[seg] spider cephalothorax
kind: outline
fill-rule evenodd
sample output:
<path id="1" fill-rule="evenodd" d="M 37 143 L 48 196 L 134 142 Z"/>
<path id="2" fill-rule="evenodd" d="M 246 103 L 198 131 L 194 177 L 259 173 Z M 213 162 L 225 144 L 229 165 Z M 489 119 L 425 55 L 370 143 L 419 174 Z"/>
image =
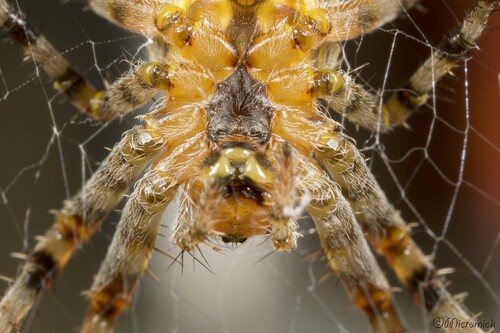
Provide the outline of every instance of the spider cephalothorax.
<path id="1" fill-rule="evenodd" d="M 471 315 L 445 290 L 443 280 L 409 235 L 409 227 L 389 202 L 353 142 L 341 130 L 341 126 L 320 110 L 319 99 L 354 123 L 367 129 L 383 132 L 403 123 L 411 113 L 425 102 L 435 80 L 443 76 L 470 50 L 486 25 L 496 1 L 478 0 L 457 32 L 444 40 L 439 50 L 412 76 L 405 91 L 396 94 L 384 103 L 339 68 L 338 42 L 359 37 L 394 19 L 402 9 L 410 9 L 417 0 L 358 0 L 352 1 L 254 0 L 88 0 L 93 10 L 121 26 L 151 38 L 150 62 L 138 64 L 105 91 L 96 92 L 42 36 L 38 36 L 4 0 L 0 0 L 0 22 L 4 31 L 23 46 L 54 80 L 56 88 L 67 94 L 77 107 L 97 119 L 111 119 L 132 111 L 160 93 L 166 95 L 143 119 L 143 124 L 128 131 L 78 195 L 67 201 L 57 215 L 57 222 L 38 243 L 19 277 L 0 303 L 0 333 L 6 333 L 21 322 L 42 288 L 48 286 L 58 271 L 64 266 L 79 243 L 91 237 L 137 176 L 147 167 L 145 174 L 136 184 L 128 200 L 108 253 L 89 293 L 90 305 L 81 332 L 112 332 L 116 318 L 128 307 L 138 281 L 148 265 L 157 236 L 161 214 L 178 192 L 182 195 L 174 239 L 182 251 L 190 251 L 218 236 L 227 242 L 240 242 L 257 235 L 267 235 L 276 251 L 288 251 L 295 248 L 298 234 L 295 220 L 297 207 L 304 207 L 314 220 L 320 241 L 332 270 L 339 276 L 354 304 L 367 315 L 374 332 L 398 332 L 405 331 L 393 306 L 389 284 L 375 260 L 369 245 L 386 257 L 400 279 L 431 314 L 468 321 Z"/>

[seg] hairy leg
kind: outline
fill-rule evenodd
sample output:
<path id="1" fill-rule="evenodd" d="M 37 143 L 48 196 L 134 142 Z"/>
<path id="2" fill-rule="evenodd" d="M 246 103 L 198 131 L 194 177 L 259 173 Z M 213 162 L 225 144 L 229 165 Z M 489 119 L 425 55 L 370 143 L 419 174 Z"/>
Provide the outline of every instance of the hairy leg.
<path id="1" fill-rule="evenodd" d="M 416 4 L 419 0 L 351 0 L 353 1 L 339 2 L 335 4 L 328 4 L 329 1 L 324 1 L 327 5 L 324 7 L 328 14 L 327 16 L 330 24 L 330 30 L 326 38 L 327 41 L 343 41 L 360 37 L 378 28 L 387 23 L 392 21 L 404 10 L 408 10 Z"/>
<path id="2" fill-rule="evenodd" d="M 150 36 L 155 36 L 158 32 L 156 28 L 156 15 L 160 7 L 170 1 L 162 0 L 87 0 L 93 11 L 109 20 L 117 25 L 143 35 Z"/>
<path id="3" fill-rule="evenodd" d="M 177 147 L 169 147 L 153 166 L 151 170 L 139 181 L 127 204 L 107 255 L 96 277 L 89 293 L 90 305 L 81 330 L 84 333 L 107 333 L 113 331 L 115 321 L 128 306 L 138 281 L 147 267 L 157 237 L 159 220 L 164 209 L 173 198 L 179 185 L 186 183 L 191 175 L 196 173 L 206 154 L 204 136 L 198 135 Z"/>
<path id="4" fill-rule="evenodd" d="M 22 46 L 26 59 L 32 59 L 39 64 L 54 82 L 54 87 L 59 91 L 66 94 L 76 108 L 85 113 L 90 113 L 91 108 L 90 104 L 90 100 L 95 96 L 96 92 L 92 86 L 75 70 L 71 68 L 68 62 L 63 55 L 59 53 L 45 37 L 39 34 L 28 24 L 23 15 L 9 5 L 6 0 L 0 0 L 0 29 L 14 41 Z"/>
<path id="5" fill-rule="evenodd" d="M 101 120 L 106 120 L 125 115 L 137 109 L 145 104 L 155 96 L 160 91 L 164 92 L 168 87 L 168 73 L 166 67 L 158 63 L 147 63 L 145 64 L 136 66 L 129 71 L 125 73 L 110 86 L 107 90 L 97 93 L 94 97 L 91 104 L 91 115 L 95 118 Z"/>
<path id="6" fill-rule="evenodd" d="M 137 127 L 125 133 L 120 143 L 117 144 L 101 166 L 78 194 L 71 199 L 65 202 L 63 208 L 58 212 L 55 224 L 39 240 L 33 251 L 29 256 L 20 275 L 9 289 L 0 302 L 0 333 L 7 333 L 19 326 L 35 301 L 38 294 L 44 289 L 50 286 L 59 271 L 63 269 L 65 265 L 79 244 L 89 239 L 99 227 L 103 220 L 122 198 L 130 183 L 143 169 L 145 165 L 162 146 L 148 131 L 141 127 Z"/>
<path id="7" fill-rule="evenodd" d="M 408 84 L 401 90 L 384 103 L 380 100 L 381 96 L 376 95 L 366 90 L 361 84 L 355 83 L 353 79 L 344 73 L 329 70 L 319 71 L 323 76 L 340 83 L 342 87 L 334 91 L 324 90 L 318 97 L 325 99 L 333 110 L 346 116 L 348 120 L 355 124 L 373 131 L 387 132 L 394 127 L 403 124 L 412 114 L 416 110 L 427 102 L 429 93 L 432 92 L 435 83 L 451 71 L 458 62 L 467 58 L 475 47 L 476 40 L 480 37 L 487 25 L 489 17 L 498 3 L 498 0 L 477 0 L 472 9 L 466 16 L 462 24 L 447 34 L 439 46 L 410 79 Z"/>
<path id="8" fill-rule="evenodd" d="M 363 157 L 349 138 L 340 133 L 331 133 L 323 139 L 328 145 L 315 154 L 316 159 L 320 162 L 333 180 L 341 186 L 343 191 L 350 202 L 353 210 L 357 212 L 357 218 L 366 233 L 373 247 L 379 252 L 384 255 L 400 280 L 410 291 L 418 302 L 423 305 L 432 316 L 456 318 L 464 322 L 472 320 L 471 316 L 462 304 L 449 294 L 445 287 L 445 281 L 437 272 L 433 264 L 429 261 L 416 243 L 411 239 L 410 228 L 389 202 L 373 175 L 368 168 Z M 478 327 L 467 332 L 482 332 Z"/>
<path id="9" fill-rule="evenodd" d="M 307 210 L 313 218 L 322 245 L 332 270 L 337 273 L 347 290 L 352 302 L 368 316 L 373 332 L 400 332 L 404 331 L 392 302 L 390 287 L 375 259 L 349 205 L 342 195 L 337 185 L 327 179 L 327 175 L 318 175 L 306 181 L 313 198 Z"/>
<path id="10" fill-rule="evenodd" d="M 62 54 L 58 52 L 44 36 L 38 35 L 26 21 L 23 16 L 9 6 L 6 0 L 0 0 L 0 19 L 1 29 L 12 39 L 21 45 L 27 58 L 31 58 L 44 69 L 53 81 L 55 89 L 66 94 L 76 108 L 94 118 L 100 120 L 112 119 L 130 112 L 147 103 L 163 86 L 145 83 L 153 81 L 154 71 L 145 72 L 147 65 L 137 66 L 126 73 L 109 87 L 106 91 L 96 91 L 76 70 L 72 69 Z"/>
<path id="11" fill-rule="evenodd" d="M 89 293 L 90 304 L 81 331 L 82 333 L 113 332 L 115 319 L 125 310 L 130 302 L 137 284 L 146 269 L 155 246 L 162 211 L 171 201 L 177 191 L 177 184 L 170 183 L 161 177 L 154 170 L 147 173 L 144 177 L 136 186 L 125 208 L 107 255 L 98 273 L 95 277 L 93 285 Z"/>

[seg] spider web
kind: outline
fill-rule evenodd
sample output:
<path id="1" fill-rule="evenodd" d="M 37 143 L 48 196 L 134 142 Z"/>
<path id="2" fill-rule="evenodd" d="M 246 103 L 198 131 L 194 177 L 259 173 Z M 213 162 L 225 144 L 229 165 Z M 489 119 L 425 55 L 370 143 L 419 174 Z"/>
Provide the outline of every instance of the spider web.
<path id="1" fill-rule="evenodd" d="M 346 124 L 348 134 L 356 138 L 374 173 L 391 201 L 408 221 L 415 222 L 413 237 L 433 259 L 438 268 L 453 267 L 456 272 L 449 276 L 451 293 L 469 292 L 466 305 L 473 311 L 482 312 L 481 319 L 500 321 L 500 185 L 500 135 L 497 127 L 499 123 L 500 47 L 498 31 L 487 31 L 472 58 L 460 64 L 453 75 L 440 81 L 428 106 L 409 120 L 410 129 L 400 128 L 387 135 L 377 137 Z M 217 253 L 207 248 L 202 250 L 213 274 L 201 264 L 205 261 L 199 252 L 195 253 L 196 260 L 185 254 L 183 268 L 157 253 L 150 267 L 162 284 L 145 275 L 130 311 L 119 320 L 118 332 L 359 332 L 368 330 L 367 322 L 350 304 L 340 283 L 333 276 L 320 283 L 329 271 L 321 255 L 303 259 L 320 249 L 312 223 L 305 220 L 300 223 L 301 238 L 296 253 L 272 255 L 270 246 L 258 239 Z M 13 276 L 20 263 L 8 255 L 12 252 L 27 252 L 34 244 L 34 237 L 44 232 L 54 221 L 48 210 L 60 207 L 62 201 L 74 194 L 97 167 L 123 131 L 138 123 L 134 118 L 138 113 L 110 123 L 97 123 L 78 114 L 65 97 L 54 92 L 46 75 L 30 60 L 21 64 L 19 46 L 3 41 L 0 47 L 0 275 Z M 460 20 L 473 1 L 423 1 L 424 7 L 362 39 L 345 45 L 346 68 L 357 71 L 367 86 L 389 93 L 403 84 L 429 54 L 432 45 L 437 45 L 443 34 Z M 19 3 L 33 26 L 38 27 L 86 78 L 100 89 L 128 69 L 130 61 L 139 60 L 144 40 L 113 26 L 82 7 L 82 3 L 26 0 Z M 114 212 L 95 237 L 79 251 L 60 275 L 53 289 L 45 293 L 29 316 L 23 332 L 64 332 L 79 325 L 87 303 L 80 293 L 89 287 L 103 257 L 120 214 Z M 409 295 L 404 290 L 394 294 L 404 324 L 416 331 L 432 331 L 423 311 L 414 305 Z M 165 215 L 158 245 L 175 253 L 169 242 L 176 207 L 172 204 Z M 393 286 L 399 287 L 389 267 L 379 260 Z M 490 25 L 499 26 L 499 16 L 495 15 Z M 0 293 L 8 284 L 0 281 Z"/>

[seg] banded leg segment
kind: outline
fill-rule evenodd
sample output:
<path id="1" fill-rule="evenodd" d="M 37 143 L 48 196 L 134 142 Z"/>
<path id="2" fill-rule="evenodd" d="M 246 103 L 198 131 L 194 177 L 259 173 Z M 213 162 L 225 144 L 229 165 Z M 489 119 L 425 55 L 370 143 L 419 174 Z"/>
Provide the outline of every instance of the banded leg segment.
<path id="1" fill-rule="evenodd" d="M 489 18 L 495 8 L 499 5 L 499 0 L 476 0 L 472 8 L 467 14 L 462 23 L 454 29 L 449 32 L 438 47 L 433 53 L 415 73 L 410 79 L 408 88 L 415 94 L 401 93 L 392 98 L 398 99 L 403 106 L 411 95 L 423 96 L 432 90 L 434 83 L 450 72 L 459 61 L 466 59 L 476 47 L 476 42 L 482 34 L 488 24 Z"/>
<path id="2" fill-rule="evenodd" d="M 71 68 L 67 60 L 52 45 L 43 35 L 39 35 L 28 23 L 22 14 L 13 9 L 7 2 L 7 0 L 0 0 L 0 26 L 2 31 L 14 41 L 20 44 L 23 48 L 26 59 L 33 58 L 36 63 L 41 65 L 44 70 L 54 82 L 54 87 L 59 91 L 66 94 L 76 108 L 83 112 L 89 113 L 91 109 L 90 100 L 95 96 L 96 92 L 94 88 L 75 70 Z"/>
<path id="3" fill-rule="evenodd" d="M 313 200 L 308 209 L 315 222 L 318 234 L 332 270 L 337 273 L 345 286 L 353 303 L 368 316 L 373 332 L 379 333 L 396 332 L 403 332 L 404 330 L 393 307 L 389 284 L 379 267 L 371 251 L 360 227 L 357 223 L 351 208 L 340 192 L 336 185 L 325 181 L 324 184 L 328 184 L 328 188 L 321 189 L 320 199 Z"/>
<path id="4" fill-rule="evenodd" d="M 147 103 L 163 86 L 159 84 L 153 84 L 154 78 L 162 75 L 159 71 L 160 66 L 156 66 L 154 72 L 148 65 L 142 66 L 137 66 L 122 76 L 105 91 L 96 91 L 78 72 L 71 68 L 67 60 L 50 43 L 44 36 L 38 35 L 26 21 L 21 14 L 17 14 L 4 0 L 0 0 L 0 22 L 2 30 L 15 41 L 23 47 L 26 57 L 33 57 L 34 61 L 42 67 L 54 82 L 54 88 L 67 96 L 76 108 L 98 120 L 108 120 L 128 113 Z"/>
<path id="5" fill-rule="evenodd" d="M 453 298 L 446 289 L 444 279 L 440 277 L 432 263 L 428 260 L 422 251 L 412 239 L 409 233 L 410 228 L 388 201 L 384 193 L 368 168 L 362 156 L 350 139 L 340 133 L 333 133 L 327 138 L 323 138 L 328 146 L 314 155 L 334 181 L 342 187 L 345 196 L 350 202 L 352 208 L 357 214 L 357 218 L 366 233 L 373 247 L 386 257 L 399 279 L 410 291 L 418 303 L 423 304 L 428 312 L 433 316 L 456 318 L 464 322 L 473 320 L 463 305 Z M 480 328 L 470 329 L 470 332 L 481 332 Z"/>
<path id="6" fill-rule="evenodd" d="M 362 85 L 355 83 L 353 79 L 344 73 L 329 71 L 324 71 L 324 76 L 331 76 L 344 82 L 342 88 L 332 92 L 325 90 L 319 97 L 325 99 L 333 110 L 346 116 L 348 120 L 355 124 L 373 131 L 387 132 L 392 128 L 402 124 L 420 107 L 426 103 L 435 83 L 452 70 L 459 61 L 465 59 L 475 47 L 475 42 L 481 35 L 487 25 L 489 17 L 498 2 L 497 0 L 477 0 L 472 9 L 466 16 L 462 24 L 454 30 L 443 40 L 441 44 L 416 72 L 410 79 L 406 87 L 391 97 L 384 103 L 380 103 L 380 97 L 368 92 Z"/>
<path id="7" fill-rule="evenodd" d="M 137 185 L 126 206 L 121 220 L 118 226 L 107 255 L 95 279 L 89 294 L 90 305 L 81 330 L 82 333 L 93 333 L 98 332 L 102 333 L 113 332 L 115 319 L 125 310 L 130 302 L 137 283 L 148 266 L 155 245 L 162 211 L 172 200 L 177 190 L 177 184 L 169 182 L 160 177 L 156 171 L 150 171 Z"/>
<path id="8" fill-rule="evenodd" d="M 325 70 L 317 71 L 316 92 L 318 97 L 325 100 L 334 111 L 344 116 L 352 123 L 372 131 L 388 132 L 392 127 L 404 122 L 408 110 L 395 106 L 384 104 L 380 107 L 380 97 L 366 90 L 364 86 L 355 82 L 354 79 L 345 73 L 339 71 Z M 415 108 L 424 103 L 426 99 L 413 101 Z"/>
<path id="9" fill-rule="evenodd" d="M 148 63 L 150 64 L 139 65 L 124 74 L 110 86 L 107 90 L 99 92 L 92 98 L 90 110 L 92 117 L 101 120 L 108 120 L 125 115 L 137 109 L 145 104 L 155 96 L 160 91 L 165 91 L 168 87 L 168 71 L 167 67 L 159 63 Z"/>
<path id="10" fill-rule="evenodd" d="M 99 227 L 102 221 L 118 203 L 129 186 L 130 181 L 134 179 L 143 169 L 145 165 L 162 146 L 153 135 L 141 127 L 137 127 L 125 133 L 120 143 L 115 146 L 113 150 L 100 167 L 80 192 L 70 200 L 66 201 L 63 208 L 58 212 L 55 224 L 41 238 L 24 266 L 21 274 L 3 297 L 0 303 L 0 333 L 8 333 L 15 327 L 19 326 L 42 289 L 49 287 L 59 271 L 62 270 L 78 245 L 91 237 Z"/>
<path id="11" fill-rule="evenodd" d="M 127 204 L 106 257 L 96 277 L 89 293 L 90 305 L 81 330 L 84 333 L 92 333 L 96 332 L 105 333 L 112 332 L 114 328 L 114 322 L 127 307 L 132 297 L 136 285 L 148 265 L 155 244 L 160 218 L 165 207 L 171 202 L 180 184 L 186 184 L 189 177 L 197 172 L 204 157 L 206 148 L 204 135 L 199 135 L 176 147 L 168 147 L 152 166 L 152 170 L 148 171 L 143 178 L 136 186 Z"/>

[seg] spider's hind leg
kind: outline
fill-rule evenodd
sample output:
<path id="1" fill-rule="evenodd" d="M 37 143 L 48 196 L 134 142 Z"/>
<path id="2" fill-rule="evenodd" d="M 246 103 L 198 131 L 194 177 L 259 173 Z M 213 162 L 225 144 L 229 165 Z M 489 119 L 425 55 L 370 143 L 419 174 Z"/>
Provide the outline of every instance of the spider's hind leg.
<path id="1" fill-rule="evenodd" d="M 312 199 L 307 210 L 314 220 L 317 232 L 331 268 L 334 272 L 338 274 L 348 293 L 353 303 L 366 314 L 370 321 L 371 328 L 374 333 L 393 333 L 406 331 L 401 324 L 393 304 L 390 287 L 383 273 L 377 263 L 364 236 L 362 229 L 358 224 L 349 204 L 345 199 L 337 186 L 318 170 L 315 176 L 305 181 L 305 186 L 312 194 Z"/>
<path id="2" fill-rule="evenodd" d="M 115 320 L 128 306 L 138 281 L 146 269 L 155 246 L 161 215 L 163 208 L 171 202 L 177 190 L 177 185 L 169 182 L 160 177 L 156 171 L 151 171 L 138 183 L 125 208 L 124 212 L 105 259 L 96 277 L 89 293 L 90 305 L 81 330 L 82 333 L 107 332 L 113 332 Z"/>
<path id="3" fill-rule="evenodd" d="M 104 219 L 122 198 L 130 183 L 143 169 L 145 165 L 162 146 L 157 139 L 142 127 L 137 127 L 125 133 L 120 143 L 117 144 L 101 166 L 78 194 L 64 203 L 64 207 L 57 214 L 57 219 L 53 226 L 39 240 L 24 266 L 22 271 L 0 302 L 0 333 L 7 333 L 20 324 L 35 301 L 38 294 L 44 289 L 49 287 L 59 271 L 63 269 L 65 265 L 79 244 L 89 239 L 96 231 Z"/>
<path id="4" fill-rule="evenodd" d="M 146 269 L 155 246 L 161 216 L 165 208 L 173 199 L 179 186 L 187 181 L 190 175 L 198 169 L 206 153 L 201 136 L 197 136 L 178 147 L 167 147 L 165 152 L 137 184 L 126 205 L 106 257 L 94 279 L 94 282 L 89 292 L 89 307 L 81 329 L 81 333 L 92 333 L 97 332 L 106 333 L 113 332 L 115 320 L 124 312 L 130 302 L 137 284 Z"/>
<path id="5" fill-rule="evenodd" d="M 422 304 L 431 315 L 446 318 L 454 318 L 462 322 L 470 322 L 472 319 L 465 307 L 446 290 L 444 279 L 437 273 L 436 269 L 424 254 L 418 245 L 411 239 L 409 227 L 389 202 L 373 175 L 368 168 L 363 157 L 349 138 L 339 133 L 334 132 L 326 135 L 323 140 L 328 145 L 315 153 L 315 157 L 321 164 L 335 182 L 341 186 L 365 232 L 373 247 L 380 253 L 384 255 L 399 279 L 410 291 L 418 303 Z M 473 328 L 469 332 L 483 332 L 478 328 Z"/>

